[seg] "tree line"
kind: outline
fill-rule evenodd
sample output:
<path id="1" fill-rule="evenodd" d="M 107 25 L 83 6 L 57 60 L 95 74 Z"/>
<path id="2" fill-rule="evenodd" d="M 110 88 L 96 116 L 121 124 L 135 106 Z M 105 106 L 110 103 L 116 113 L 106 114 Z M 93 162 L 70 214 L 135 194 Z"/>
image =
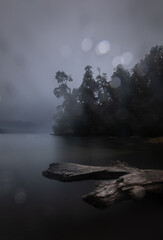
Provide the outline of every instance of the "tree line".
<path id="1" fill-rule="evenodd" d="M 58 106 L 54 118 L 55 124 L 54 122 L 53 130 L 56 135 L 78 135 L 82 136 L 95 135 L 120 136 L 158 136 L 163 135 L 163 45 L 152 47 L 149 53 L 142 59 L 130 70 L 125 69 L 123 65 L 118 65 L 114 70 L 114 71 L 109 81 L 106 73 L 100 73 L 100 69 L 97 77 L 93 77 L 92 66 L 86 66 L 81 85 L 77 88 L 71 89 L 68 84 L 73 81 L 72 77 L 62 71 L 58 71 L 55 76 L 58 85 L 54 90 L 54 95 L 58 98 L 62 98 L 63 100 L 62 104 Z"/>

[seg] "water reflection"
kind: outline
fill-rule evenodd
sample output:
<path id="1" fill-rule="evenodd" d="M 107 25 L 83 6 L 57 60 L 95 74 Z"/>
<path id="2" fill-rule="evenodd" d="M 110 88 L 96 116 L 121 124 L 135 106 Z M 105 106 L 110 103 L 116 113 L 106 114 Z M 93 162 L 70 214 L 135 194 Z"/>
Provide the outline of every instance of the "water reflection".
<path id="1" fill-rule="evenodd" d="M 158 199 L 153 199 L 149 201 L 145 200 L 139 203 L 132 201 L 123 202 L 103 211 L 97 210 L 83 202 L 81 198 L 82 195 L 91 191 L 94 185 L 94 181 L 90 181 L 75 183 L 62 183 L 44 178 L 41 174 L 42 170 L 46 169 L 51 162 L 72 162 L 96 165 L 107 165 L 112 160 L 119 160 L 128 162 L 131 165 L 144 168 L 163 168 L 162 158 L 163 156 L 161 145 L 153 145 L 137 143 L 135 139 L 130 141 L 117 141 L 117 139 L 97 138 L 56 137 L 44 134 L 45 135 L 20 134 L 16 135 L 5 134 L 0 136 L 0 226 L 1 226 L 0 239 L 6 240 L 15 239 L 45 239 L 49 240 L 54 239 L 83 239 L 109 239 L 129 239 L 162 239 L 163 235 L 163 211 L 162 200 Z"/>

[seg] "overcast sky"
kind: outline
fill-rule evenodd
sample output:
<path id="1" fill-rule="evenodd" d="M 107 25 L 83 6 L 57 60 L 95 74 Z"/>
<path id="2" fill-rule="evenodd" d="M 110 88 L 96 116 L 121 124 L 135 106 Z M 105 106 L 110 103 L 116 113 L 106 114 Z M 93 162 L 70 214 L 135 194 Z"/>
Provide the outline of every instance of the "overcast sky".
<path id="1" fill-rule="evenodd" d="M 119 63 L 124 63 L 126 68 L 130 68 L 149 51 L 151 47 L 157 44 L 162 44 L 163 36 L 163 0 L 157 0 L 68 0 L 0 0 L 0 120 L 20 120 L 29 121 L 40 124 L 47 124 L 51 129 L 52 118 L 55 112 L 55 108 L 57 101 L 53 94 L 53 90 L 56 85 L 54 78 L 56 71 L 62 70 L 69 74 L 71 74 L 74 80 L 73 86 L 77 87 L 81 82 L 84 71 L 84 67 L 88 64 L 93 66 L 93 70 L 97 75 L 97 67 L 100 67 L 102 72 L 106 72 L 110 79 L 114 66 Z"/>

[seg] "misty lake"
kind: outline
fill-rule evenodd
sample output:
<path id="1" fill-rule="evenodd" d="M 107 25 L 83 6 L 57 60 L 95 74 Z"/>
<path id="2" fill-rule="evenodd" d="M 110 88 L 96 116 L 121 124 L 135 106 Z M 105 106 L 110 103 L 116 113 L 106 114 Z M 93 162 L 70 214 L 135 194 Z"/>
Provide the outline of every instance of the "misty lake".
<path id="1" fill-rule="evenodd" d="M 46 134 L 0 134 L 0 240 L 26 240 L 32 239 L 61 240 L 65 239 L 70 240 L 94 240 L 98 239 L 105 240 L 140 239 L 163 240 L 163 208 L 162 199 L 146 199 L 140 202 L 129 200 L 115 205 L 105 210 L 99 210 L 83 202 L 81 196 L 92 190 L 96 181 L 87 181 L 71 183 L 63 183 L 47 179 L 42 176 L 42 171 L 48 168 L 50 162 L 71 162 L 92 165 L 106 165 L 113 161 L 119 160 L 127 162 L 128 164 L 142 168 L 158 168 L 163 169 L 163 156 L 162 145 L 134 143 L 132 142 L 124 144 L 111 141 L 106 138 L 88 138 L 66 137 L 58 137 Z"/>

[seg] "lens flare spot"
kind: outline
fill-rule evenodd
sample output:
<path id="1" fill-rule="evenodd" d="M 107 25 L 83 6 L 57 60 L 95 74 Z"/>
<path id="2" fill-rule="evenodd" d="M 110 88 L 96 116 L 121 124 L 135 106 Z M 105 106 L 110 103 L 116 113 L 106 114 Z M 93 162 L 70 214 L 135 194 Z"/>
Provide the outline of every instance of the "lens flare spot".
<path id="1" fill-rule="evenodd" d="M 70 58 L 72 53 L 72 51 L 70 47 L 65 45 L 63 46 L 62 46 L 60 51 L 61 55 L 65 58 Z"/>
<path id="2" fill-rule="evenodd" d="M 117 88 L 120 87 L 121 83 L 121 81 L 119 77 L 115 76 L 114 78 L 113 76 L 110 82 L 110 86 L 113 88 Z"/>
<path id="3" fill-rule="evenodd" d="M 131 63 L 133 59 L 133 57 L 132 53 L 128 52 L 125 52 L 122 56 L 121 58 L 122 64 L 127 65 Z"/>
<path id="4" fill-rule="evenodd" d="M 103 55 L 109 52 L 110 48 L 110 44 L 107 40 L 103 40 L 105 41 L 101 41 L 96 47 L 95 50 L 97 55 Z"/>
<path id="5" fill-rule="evenodd" d="M 87 52 L 91 50 L 93 45 L 93 43 L 91 39 L 87 38 L 83 39 L 83 41 L 81 43 L 81 47 L 83 51 Z"/>

